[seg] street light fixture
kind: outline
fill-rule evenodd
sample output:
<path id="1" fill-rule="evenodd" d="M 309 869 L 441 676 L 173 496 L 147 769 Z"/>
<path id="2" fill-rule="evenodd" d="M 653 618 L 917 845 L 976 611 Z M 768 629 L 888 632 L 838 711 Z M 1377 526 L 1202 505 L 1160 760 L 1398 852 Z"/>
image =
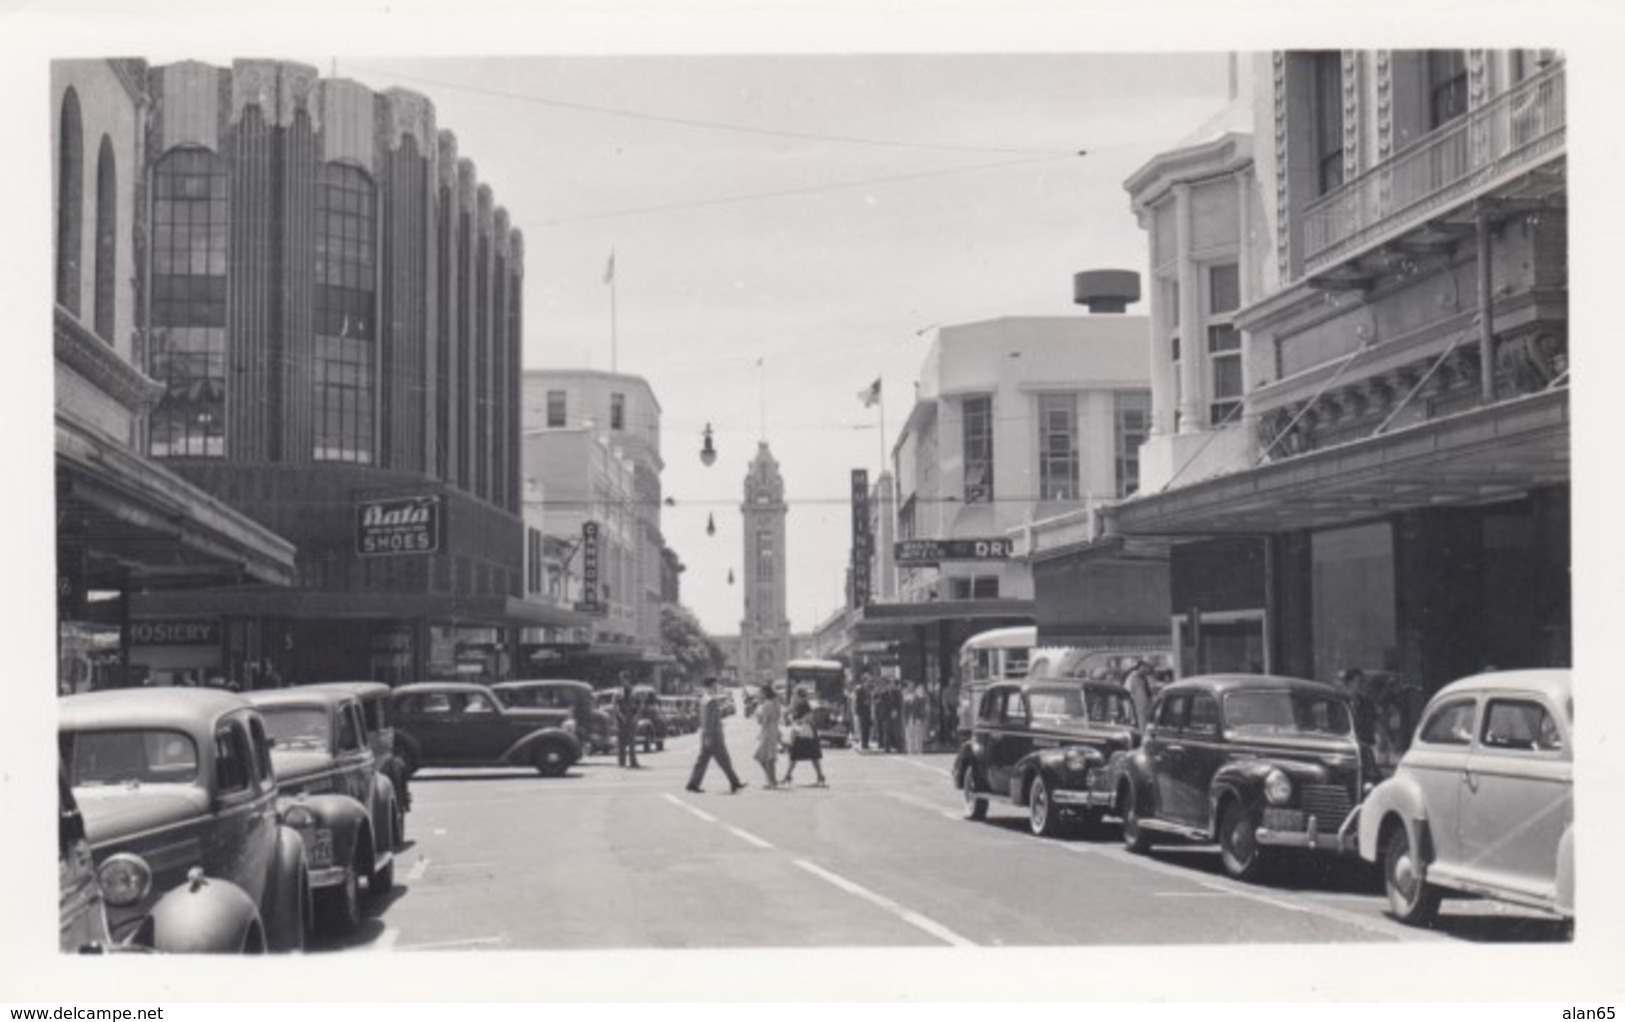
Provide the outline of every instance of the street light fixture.
<path id="1" fill-rule="evenodd" d="M 707 533 L 708 536 L 714 536 L 716 533 L 716 528 L 714 520 L 714 514 L 708 514 Z"/>
<path id="2" fill-rule="evenodd" d="M 714 464 L 717 456 L 713 442 L 712 426 L 707 422 L 703 432 L 703 445 L 700 453 L 700 457 L 703 464 L 708 467 Z"/>

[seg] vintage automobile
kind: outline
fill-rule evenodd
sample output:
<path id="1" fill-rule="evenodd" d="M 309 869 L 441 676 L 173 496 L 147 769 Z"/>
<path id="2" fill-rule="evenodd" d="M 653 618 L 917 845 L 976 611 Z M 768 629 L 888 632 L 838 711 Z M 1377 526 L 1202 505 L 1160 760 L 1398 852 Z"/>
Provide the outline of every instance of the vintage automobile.
<path id="1" fill-rule="evenodd" d="M 786 682 L 788 691 L 806 690 L 813 726 L 821 742 L 832 747 L 843 748 L 847 746 L 855 729 L 852 709 L 846 690 L 845 667 L 840 661 L 817 659 L 791 659 L 786 665 Z"/>
<path id="2" fill-rule="evenodd" d="M 303 686 L 247 693 L 246 699 L 260 712 L 271 743 L 271 759 L 278 781 L 283 820 L 300 831 L 305 843 L 318 918 L 324 929 L 346 935 L 360 925 L 362 888 L 376 899 L 394 886 L 394 855 L 400 811 L 392 782 L 380 772 L 370 744 L 361 706 L 356 697 L 340 687 Z"/>
<path id="3" fill-rule="evenodd" d="M 387 776 L 396 791 L 398 816 L 395 837 L 398 846 L 405 833 L 405 814 L 411 807 L 409 780 L 404 762 L 395 749 L 394 730 L 390 716 L 393 690 L 389 685 L 374 681 L 336 681 L 319 683 L 319 687 L 333 688 L 355 696 L 361 706 L 369 744 L 380 772 Z"/>
<path id="4" fill-rule="evenodd" d="M 1403 922 L 1425 926 L 1432 921 L 1446 892 L 1476 895 L 1535 908 L 1572 920 L 1574 912 L 1573 777 L 1571 676 L 1567 670 L 1531 670 L 1481 674 L 1445 685 L 1427 704 L 1413 742 L 1392 774 L 1365 798 L 1358 827 L 1359 854 L 1364 860 L 1381 863 L 1391 913 Z"/>
<path id="5" fill-rule="evenodd" d="M 122 945 L 150 924 L 152 944 L 165 950 L 302 950 L 312 923 L 312 898 L 305 846 L 298 830 L 282 819 L 267 733 L 259 713 L 239 695 L 213 689 L 145 688 L 84 693 L 59 698 L 59 751 L 101 881 L 112 939 Z"/>
<path id="6" fill-rule="evenodd" d="M 1127 690 L 1112 682 L 1011 681 L 991 684 L 983 691 L 970 738 L 961 746 L 953 770 L 954 781 L 962 793 L 967 817 L 978 821 L 986 817 L 990 799 L 1027 807 L 1032 832 L 1042 836 L 1055 836 L 1071 821 L 1097 822 L 1113 802 L 1110 790 L 1098 790 L 1091 777 L 1103 769 L 1114 754 L 1133 748 L 1138 733 L 1132 701 Z"/>
<path id="7" fill-rule="evenodd" d="M 1372 770 L 1369 755 L 1356 741 L 1348 696 L 1340 688 L 1314 681 L 1263 675 L 1199 675 L 1167 685 L 1153 701 L 1141 746 L 1117 761 L 1106 775 L 1115 790 L 1114 809 L 1122 819 L 1124 841 L 1130 850 L 1142 853 L 1166 836 L 1218 842 L 1225 872 L 1239 880 L 1258 879 L 1274 852 L 1287 848 L 1348 855 L 1355 851 L 1353 825 Z"/>
<path id="8" fill-rule="evenodd" d="M 508 707 L 551 712 L 556 715 L 559 726 L 573 732 L 581 743 L 585 754 L 614 753 L 616 746 L 616 731 L 614 722 L 608 713 L 598 708 L 591 685 L 583 681 L 559 679 L 500 682 L 491 686 Z"/>
<path id="9" fill-rule="evenodd" d="M 411 774 L 423 767 L 466 767 L 516 765 L 534 766 L 543 777 L 561 776 L 582 757 L 582 746 L 574 733 L 561 726 L 557 712 L 508 707 L 490 687 L 473 682 L 419 682 L 394 688 L 394 716 L 398 746 Z"/>

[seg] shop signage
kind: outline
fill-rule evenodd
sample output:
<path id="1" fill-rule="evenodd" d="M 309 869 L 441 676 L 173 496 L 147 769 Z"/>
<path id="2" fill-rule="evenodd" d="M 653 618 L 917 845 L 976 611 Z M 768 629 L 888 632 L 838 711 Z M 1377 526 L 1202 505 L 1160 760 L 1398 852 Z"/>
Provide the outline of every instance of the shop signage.
<path id="1" fill-rule="evenodd" d="M 583 522 L 581 545 L 583 581 L 581 599 L 576 605 L 576 609 L 585 613 L 599 613 L 601 606 L 599 587 L 599 541 L 600 525 L 594 521 Z"/>
<path id="2" fill-rule="evenodd" d="M 220 624 L 218 620 L 137 620 L 130 623 L 130 645 L 135 646 L 162 646 L 181 645 L 218 646 L 220 639 Z"/>
<path id="3" fill-rule="evenodd" d="M 851 473 L 852 524 L 851 579 L 851 598 L 853 607 L 860 608 L 868 604 L 871 597 L 870 556 L 872 549 L 872 539 L 870 528 L 868 475 L 866 469 L 854 469 Z"/>
<path id="4" fill-rule="evenodd" d="M 944 561 L 1007 561 L 1013 554 L 1014 540 L 1007 538 L 962 538 L 958 539 L 917 539 L 897 541 L 894 545 L 895 562 L 900 566 L 919 566 L 934 565 Z"/>
<path id="5" fill-rule="evenodd" d="M 430 554 L 440 550 L 443 518 L 441 498 L 437 495 L 416 496 L 362 501 L 357 504 L 357 553 L 364 556 Z"/>

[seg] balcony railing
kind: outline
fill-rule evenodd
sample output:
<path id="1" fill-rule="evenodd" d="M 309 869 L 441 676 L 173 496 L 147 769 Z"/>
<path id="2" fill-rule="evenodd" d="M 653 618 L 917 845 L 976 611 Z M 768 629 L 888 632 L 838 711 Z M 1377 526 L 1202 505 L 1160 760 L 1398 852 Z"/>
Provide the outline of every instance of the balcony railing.
<path id="1" fill-rule="evenodd" d="M 1420 223 L 1441 208 L 1459 202 L 1537 164 L 1562 148 L 1565 132 L 1565 67 L 1560 63 L 1521 82 L 1306 207 L 1304 218 L 1305 267 L 1308 272 L 1323 270 L 1397 230 Z"/>

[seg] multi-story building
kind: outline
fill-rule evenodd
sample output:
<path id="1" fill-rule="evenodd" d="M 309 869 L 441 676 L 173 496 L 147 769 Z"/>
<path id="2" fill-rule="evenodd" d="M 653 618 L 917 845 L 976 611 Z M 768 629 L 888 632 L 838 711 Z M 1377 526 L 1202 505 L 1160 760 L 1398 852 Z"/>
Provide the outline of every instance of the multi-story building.
<path id="1" fill-rule="evenodd" d="M 785 676 L 785 664 L 797 654 L 793 647 L 787 608 L 786 506 L 783 477 L 766 441 L 761 441 L 744 480 L 741 509 L 743 550 L 742 575 L 743 612 L 738 661 L 738 680 L 743 684 L 765 684 Z"/>
<path id="2" fill-rule="evenodd" d="M 1230 113 L 1210 132 L 1157 156 L 1127 181 L 1132 204 L 1151 237 L 1153 417 L 1142 459 L 1143 491 L 1102 516 L 1099 543 L 1166 558 L 1170 574 L 1169 629 L 1183 671 L 1254 668 L 1326 679 L 1354 667 L 1427 690 L 1481 668 L 1567 664 L 1571 653 L 1565 68 L 1561 54 L 1536 50 L 1272 52 L 1243 62 Z M 1106 600 L 1114 590 L 1110 578 L 1086 576 Z"/>
<path id="3" fill-rule="evenodd" d="M 525 433 L 524 476 L 536 479 L 546 490 L 543 532 L 561 553 L 557 583 L 562 599 L 580 603 L 586 581 L 584 528 L 589 526 L 597 535 L 591 624 L 552 634 L 531 636 L 536 642 L 569 653 L 567 661 L 554 667 L 599 679 L 623 668 L 653 681 L 662 662 L 661 606 L 676 601 L 678 563 L 666 547 L 660 527 L 662 502 L 659 404 L 649 383 L 639 376 L 584 369 L 537 369 L 524 372 L 522 403 Z"/>
<path id="4" fill-rule="evenodd" d="M 521 236 L 423 96 L 396 88 L 380 93 L 353 81 L 323 78 L 308 65 L 244 59 L 224 68 L 189 62 L 131 70 L 132 86 L 141 97 L 137 122 L 135 270 L 145 297 L 134 310 L 135 360 L 163 387 L 142 437 L 148 456 L 297 544 L 297 579 L 287 590 L 235 587 L 200 594 L 147 592 L 134 600 L 134 615 L 168 637 L 208 625 L 218 629 L 213 668 L 247 683 L 252 667 L 287 680 L 369 677 L 392 681 L 447 675 L 501 677 L 510 673 L 520 626 L 557 620 L 554 610 L 524 598 L 525 555 L 519 478 L 519 380 L 524 252 Z M 197 653 L 154 645 L 141 653 L 156 669 Z"/>
<path id="5" fill-rule="evenodd" d="M 893 449 L 897 495 L 896 557 L 897 598 L 864 605 L 850 627 L 855 646 L 881 642 L 893 645 L 903 676 L 933 684 L 946 683 L 959 645 L 971 634 L 993 627 L 1034 622 L 1035 606 L 1032 567 L 1017 556 L 1019 541 L 1034 521 L 1083 510 L 1137 487 L 1137 463 L 1122 456 L 1126 432 L 1150 407 L 1146 361 L 1147 320 L 1139 316 L 1097 314 L 1071 317 L 1011 317 L 939 328 L 920 373 L 916 401 Z M 1101 294 L 1092 299 L 1107 304 L 1119 310 L 1130 296 Z M 1136 282 L 1132 275 L 1117 274 L 1114 284 Z"/>
<path id="6" fill-rule="evenodd" d="M 294 544 L 152 458 L 148 417 L 155 407 L 176 402 L 163 366 L 150 363 L 143 340 L 150 304 L 145 283 L 150 265 L 149 128 L 153 105 L 143 64 L 127 60 L 74 60 L 53 62 L 51 71 L 55 300 L 54 310 L 56 499 L 60 670 L 59 691 L 169 681 L 177 669 L 153 664 L 145 653 L 157 640 L 180 651 L 201 681 L 223 673 L 219 618 L 155 630 L 131 614 L 135 593 L 194 590 L 216 586 L 287 585 L 295 580 Z M 114 600 L 91 600 L 92 593 L 116 595 Z"/>

